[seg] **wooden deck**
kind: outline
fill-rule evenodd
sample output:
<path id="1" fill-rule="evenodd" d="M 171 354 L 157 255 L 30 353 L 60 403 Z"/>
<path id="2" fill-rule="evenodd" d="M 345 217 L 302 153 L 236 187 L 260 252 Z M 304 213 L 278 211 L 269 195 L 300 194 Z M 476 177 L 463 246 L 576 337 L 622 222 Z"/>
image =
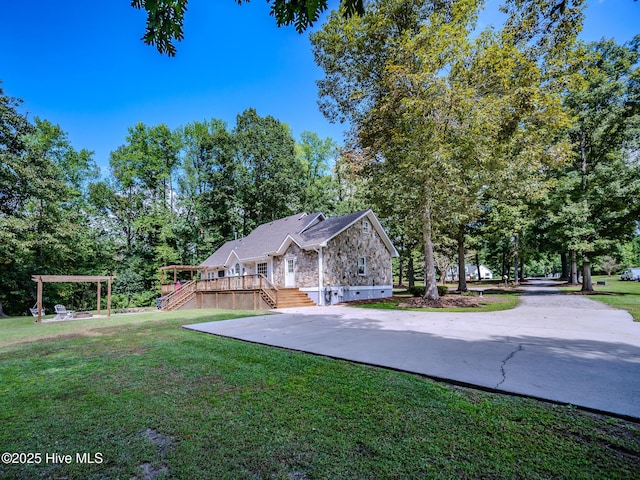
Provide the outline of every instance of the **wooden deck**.
<path id="1" fill-rule="evenodd" d="M 265 304 L 270 308 L 283 308 L 297 306 L 310 306 L 315 304 L 308 296 L 296 289 L 277 289 L 264 275 L 244 275 L 209 279 L 188 281 L 180 284 L 179 288 L 175 285 L 169 285 L 172 289 L 163 290 L 163 296 L 159 299 L 158 308 L 168 311 L 176 310 L 194 303 L 193 299 L 200 298 L 200 302 L 196 301 L 197 308 L 203 308 L 204 303 L 201 299 L 211 294 L 215 294 L 215 306 L 218 306 L 218 294 L 232 295 L 232 303 L 224 303 L 236 309 L 236 295 L 251 296 L 254 301 L 237 302 L 246 307 L 247 304 L 253 305 L 253 309 L 259 309 L 258 304 Z"/>

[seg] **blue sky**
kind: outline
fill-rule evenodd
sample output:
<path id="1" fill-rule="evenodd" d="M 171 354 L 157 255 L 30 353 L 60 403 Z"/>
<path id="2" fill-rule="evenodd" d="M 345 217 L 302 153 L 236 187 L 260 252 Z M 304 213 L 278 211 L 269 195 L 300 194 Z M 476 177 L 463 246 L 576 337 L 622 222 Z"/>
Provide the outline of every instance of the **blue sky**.
<path id="1" fill-rule="evenodd" d="M 165 123 L 172 128 L 197 120 L 220 118 L 233 127 L 237 113 L 254 106 L 261 116 L 271 115 L 290 125 L 296 138 L 306 129 L 342 142 L 343 126 L 330 124 L 318 110 L 316 82 L 323 72 L 314 64 L 308 34 L 297 34 L 292 27 L 277 28 L 265 1 L 259 0 L 240 6 L 233 0 L 190 0 L 185 22 L 185 39 L 179 43 L 177 57 L 162 56 L 139 39 L 144 34 L 145 14 L 132 8 L 129 0 L 88 1 L 84 0 L 0 0 L 0 10 L 3 20 L 0 30 L 0 77 L 5 94 L 24 99 L 23 111 L 58 124 L 67 132 L 74 148 L 94 150 L 96 163 L 105 168 L 108 164 L 109 153 L 125 142 L 128 127 L 140 121 L 150 125 Z M 589 41 L 607 37 L 624 43 L 640 32 L 640 0 L 590 0 L 582 38 Z M 498 17 L 489 12 L 481 17 L 481 25 L 495 23 Z M 499 1 L 489 0 L 488 11 L 493 12 Z"/>

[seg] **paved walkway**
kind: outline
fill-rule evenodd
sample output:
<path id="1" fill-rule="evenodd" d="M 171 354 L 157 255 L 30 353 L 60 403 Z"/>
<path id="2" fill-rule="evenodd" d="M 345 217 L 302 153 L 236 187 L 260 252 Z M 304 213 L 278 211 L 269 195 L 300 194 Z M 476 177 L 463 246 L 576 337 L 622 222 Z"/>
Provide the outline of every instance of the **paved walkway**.
<path id="1" fill-rule="evenodd" d="M 279 314 L 184 326 L 197 331 L 411 372 L 446 380 L 561 402 L 640 419 L 640 325 L 625 311 L 614 309 L 582 296 L 560 294 L 542 281 L 526 289 L 519 306 L 513 310 L 484 313 L 437 313 L 376 310 L 339 306 L 279 310 Z"/>

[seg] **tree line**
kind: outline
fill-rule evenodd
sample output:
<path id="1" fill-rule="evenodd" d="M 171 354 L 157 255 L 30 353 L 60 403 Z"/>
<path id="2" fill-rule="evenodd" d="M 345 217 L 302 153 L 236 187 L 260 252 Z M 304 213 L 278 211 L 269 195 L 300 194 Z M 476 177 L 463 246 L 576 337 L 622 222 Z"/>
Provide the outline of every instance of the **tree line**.
<path id="1" fill-rule="evenodd" d="M 192 123 L 173 130 L 163 124 L 152 126 L 139 123 L 129 128 L 125 142 L 110 154 L 109 175 L 102 176 L 89 150 L 75 150 L 60 127 L 38 118 L 31 123 L 20 110 L 20 101 L 7 95 L 0 89 L 0 300 L 6 313 L 24 313 L 35 301 L 35 284 L 31 280 L 32 274 L 116 274 L 114 302 L 117 306 L 150 305 L 158 295 L 159 267 L 170 264 L 198 264 L 230 238 L 246 235 L 260 224 L 299 212 L 323 211 L 330 215 L 349 212 L 363 205 L 340 174 L 337 143 L 311 132 L 303 132 L 296 142 L 288 125 L 270 116 L 261 117 L 253 108 L 239 114 L 233 127 L 218 119 Z M 91 308 L 95 298 L 94 285 L 64 284 L 47 284 L 44 304 L 67 303 L 77 308 Z"/>
<path id="2" fill-rule="evenodd" d="M 575 284 L 581 270 L 583 290 L 591 291 L 591 262 L 604 255 L 621 259 L 624 248 L 638 231 L 640 176 L 638 157 L 640 142 L 640 71 L 638 67 L 640 36 L 623 46 L 609 40 L 586 44 L 577 40 L 583 17 L 583 1 L 565 2 L 560 9 L 547 0 L 508 1 L 503 8 L 508 17 L 502 29 L 477 30 L 477 19 L 484 2 L 469 0 L 434 2 L 423 0 L 371 0 L 361 16 L 345 16 L 343 11 L 333 12 L 321 30 L 311 35 L 316 61 L 326 74 L 319 84 L 322 111 L 329 120 L 350 122 L 349 161 L 369 184 L 370 200 L 393 227 L 394 236 L 410 268 L 417 248 L 422 251 L 426 299 L 437 301 L 436 275 L 443 265 L 459 264 L 459 290 L 466 290 L 464 267 L 469 249 L 483 252 L 495 260 L 502 256 L 501 271 L 517 281 L 523 274 L 523 260 L 540 260 L 540 254 L 551 253 L 562 259 L 562 275 Z"/>

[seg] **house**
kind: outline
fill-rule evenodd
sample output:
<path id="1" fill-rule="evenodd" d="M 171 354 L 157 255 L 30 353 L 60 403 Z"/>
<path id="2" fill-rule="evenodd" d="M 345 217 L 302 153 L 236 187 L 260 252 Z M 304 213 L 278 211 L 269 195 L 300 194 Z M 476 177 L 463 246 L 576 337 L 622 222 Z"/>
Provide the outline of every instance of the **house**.
<path id="1" fill-rule="evenodd" d="M 470 264 L 465 264 L 465 275 L 467 280 L 476 281 L 478 280 L 478 266 Z M 481 280 L 489 280 L 493 278 L 492 270 L 481 264 L 480 267 Z M 447 281 L 458 281 L 458 265 L 453 265 L 455 266 L 450 267 L 447 274 Z"/>
<path id="2" fill-rule="evenodd" d="M 326 305 L 347 301 L 389 297 L 392 293 L 392 258 L 399 254 L 371 209 L 329 219 L 322 213 L 298 214 L 260 225 L 246 237 L 228 241 L 197 267 L 200 272 L 200 279 L 187 286 L 197 292 L 216 292 L 216 306 L 220 305 L 220 294 L 234 293 L 232 306 L 228 297 L 223 299 L 225 307 L 235 307 L 239 302 L 249 309 L 251 301 L 248 296 L 252 292 L 254 308 L 261 308 L 263 299 L 271 308 L 297 303 L 291 299 L 288 304 L 284 299 L 296 295 L 299 300 L 301 295 L 309 304 Z M 212 300 L 205 299 L 198 302 L 191 302 L 190 307 L 211 306 Z M 185 291 L 185 283 L 180 290 Z M 241 292 L 246 293 L 241 300 Z"/>

